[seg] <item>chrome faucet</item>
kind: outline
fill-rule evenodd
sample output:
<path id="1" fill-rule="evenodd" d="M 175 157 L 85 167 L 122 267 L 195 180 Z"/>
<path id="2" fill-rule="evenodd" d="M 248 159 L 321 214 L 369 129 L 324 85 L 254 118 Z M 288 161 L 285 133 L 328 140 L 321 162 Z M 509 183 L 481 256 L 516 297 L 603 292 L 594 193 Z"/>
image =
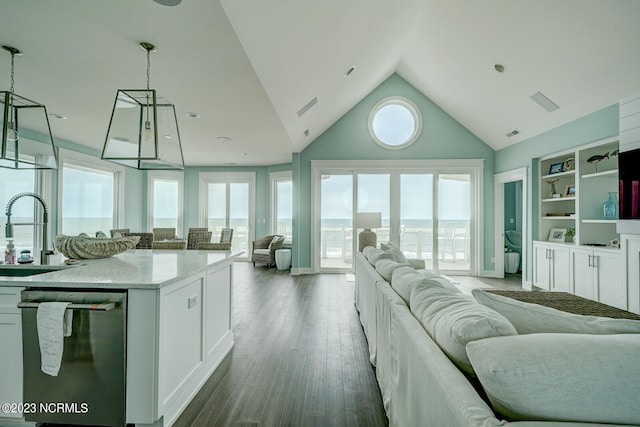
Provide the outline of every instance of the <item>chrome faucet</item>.
<path id="1" fill-rule="evenodd" d="M 24 192 L 16 195 L 11 198 L 8 203 L 6 209 L 7 224 L 6 225 L 5 234 L 6 238 L 14 238 L 13 229 L 13 225 L 42 225 L 43 227 L 40 263 L 43 265 L 49 265 L 49 255 L 55 253 L 51 250 L 47 249 L 48 244 L 47 240 L 48 228 L 48 210 L 44 199 L 38 194 L 31 192 Z M 11 224 L 11 210 L 14 203 L 19 199 L 26 196 L 29 196 L 34 198 L 39 201 L 43 208 L 43 219 L 42 223 L 23 223 Z"/>

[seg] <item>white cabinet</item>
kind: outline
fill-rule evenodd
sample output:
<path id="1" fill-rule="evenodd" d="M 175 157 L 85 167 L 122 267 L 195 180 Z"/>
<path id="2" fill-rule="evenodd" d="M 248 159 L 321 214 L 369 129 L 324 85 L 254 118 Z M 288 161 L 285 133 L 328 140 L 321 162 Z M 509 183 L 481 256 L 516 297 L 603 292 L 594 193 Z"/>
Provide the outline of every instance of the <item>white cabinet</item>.
<path id="1" fill-rule="evenodd" d="M 592 250 L 584 247 L 571 249 L 571 280 L 573 291 L 576 295 L 623 309 L 627 308 L 626 288 L 622 279 L 621 257 L 617 249 L 605 250 Z"/>
<path id="2" fill-rule="evenodd" d="M 23 402 L 22 355 L 22 335 L 21 314 L 17 306 L 20 299 L 20 293 L 23 288 L 9 287 L 0 287 L 0 341 L 3 350 L 0 354 L 0 403 L 14 403 L 18 404 Z M 3 419 L 22 419 L 22 413 L 11 413 L 0 412 L 0 426 Z"/>
<path id="3" fill-rule="evenodd" d="M 553 244 L 538 242 L 534 242 L 534 272 L 533 283 L 536 287 L 548 290 L 554 290 L 570 292 L 570 283 L 569 266 L 570 253 L 568 245 L 557 244 Z"/>
<path id="4" fill-rule="evenodd" d="M 621 237 L 621 251 L 626 262 L 626 267 L 623 271 L 623 280 L 627 287 L 628 305 L 626 310 L 640 314 L 640 235 L 633 235 L 623 234 Z"/>
<path id="5" fill-rule="evenodd" d="M 152 424 L 157 427 L 171 425 L 233 346 L 233 337 L 231 327 L 231 289 L 233 265 L 230 261 L 221 265 L 214 265 L 189 277 L 158 289 L 129 289 L 127 384 L 127 423 Z"/>

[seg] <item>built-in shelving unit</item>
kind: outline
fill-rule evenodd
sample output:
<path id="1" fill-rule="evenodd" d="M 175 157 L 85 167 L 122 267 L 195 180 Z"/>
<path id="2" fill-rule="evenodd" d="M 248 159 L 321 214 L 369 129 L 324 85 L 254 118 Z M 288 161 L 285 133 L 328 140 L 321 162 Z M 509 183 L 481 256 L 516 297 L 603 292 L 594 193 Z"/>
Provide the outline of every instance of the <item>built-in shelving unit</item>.
<path id="1" fill-rule="evenodd" d="M 603 205 L 609 193 L 618 191 L 618 169 L 617 164 L 618 138 L 612 138 L 575 149 L 554 154 L 540 159 L 540 180 L 539 195 L 540 209 L 539 240 L 546 241 L 552 229 L 563 229 L 572 228 L 576 230 L 574 242 L 580 244 L 608 243 L 612 240 L 618 238 L 615 227 L 616 221 L 604 219 Z"/>

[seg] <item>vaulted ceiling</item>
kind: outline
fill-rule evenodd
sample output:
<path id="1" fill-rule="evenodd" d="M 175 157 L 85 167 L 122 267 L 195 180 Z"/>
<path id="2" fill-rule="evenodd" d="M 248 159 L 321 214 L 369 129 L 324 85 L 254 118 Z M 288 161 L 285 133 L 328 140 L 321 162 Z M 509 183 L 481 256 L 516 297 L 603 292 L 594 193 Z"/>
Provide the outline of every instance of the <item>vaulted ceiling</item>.
<path id="1" fill-rule="evenodd" d="M 19 94 L 46 104 L 49 113 L 61 115 L 68 119 L 50 119 L 53 136 L 97 149 L 102 148 L 117 88 L 144 88 L 146 83 L 146 53 L 138 47 L 141 41 L 153 42 L 159 50 L 151 56 L 151 86 L 176 105 L 186 164 L 192 166 L 233 164 L 244 165 L 265 165 L 291 162 L 291 153 L 302 150 L 394 72 L 400 75 L 495 150 L 511 145 L 610 105 L 640 90 L 640 2 L 635 0 L 269 0 L 184 0 L 173 8 L 148 0 L 119 0 L 99 1 L 73 0 L 0 0 L 0 44 L 17 47 L 25 53 L 16 59 L 15 91 Z M 0 91 L 9 89 L 9 53 L 0 52 Z M 539 91 L 560 107 L 550 113 L 529 98 Z M 315 97 L 318 102 L 300 117 L 297 113 Z M 520 133 L 509 138 L 505 135 L 516 128 Z M 496 63 L 505 66 L 502 73 L 495 71 Z M 354 71 L 346 78 L 344 73 L 355 65 Z M 186 116 L 197 112 L 197 119 Z"/>

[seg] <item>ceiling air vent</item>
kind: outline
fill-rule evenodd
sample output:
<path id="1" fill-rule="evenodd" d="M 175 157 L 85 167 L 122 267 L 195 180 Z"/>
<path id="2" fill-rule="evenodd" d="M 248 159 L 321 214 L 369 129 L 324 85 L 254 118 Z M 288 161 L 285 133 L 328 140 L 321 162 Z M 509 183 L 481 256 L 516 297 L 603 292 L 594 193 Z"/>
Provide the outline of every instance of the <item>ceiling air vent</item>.
<path id="1" fill-rule="evenodd" d="M 310 101 L 301 109 L 297 112 L 297 115 L 300 117 L 304 114 L 312 107 L 317 103 L 317 97 L 315 97 Z"/>
<path id="2" fill-rule="evenodd" d="M 507 137 L 511 137 L 519 134 L 520 132 L 516 129 L 513 130 L 506 134 Z"/>
<path id="3" fill-rule="evenodd" d="M 559 108 L 560 107 L 540 92 L 539 91 L 530 96 L 530 98 L 542 107 L 549 112 L 551 112 Z"/>

